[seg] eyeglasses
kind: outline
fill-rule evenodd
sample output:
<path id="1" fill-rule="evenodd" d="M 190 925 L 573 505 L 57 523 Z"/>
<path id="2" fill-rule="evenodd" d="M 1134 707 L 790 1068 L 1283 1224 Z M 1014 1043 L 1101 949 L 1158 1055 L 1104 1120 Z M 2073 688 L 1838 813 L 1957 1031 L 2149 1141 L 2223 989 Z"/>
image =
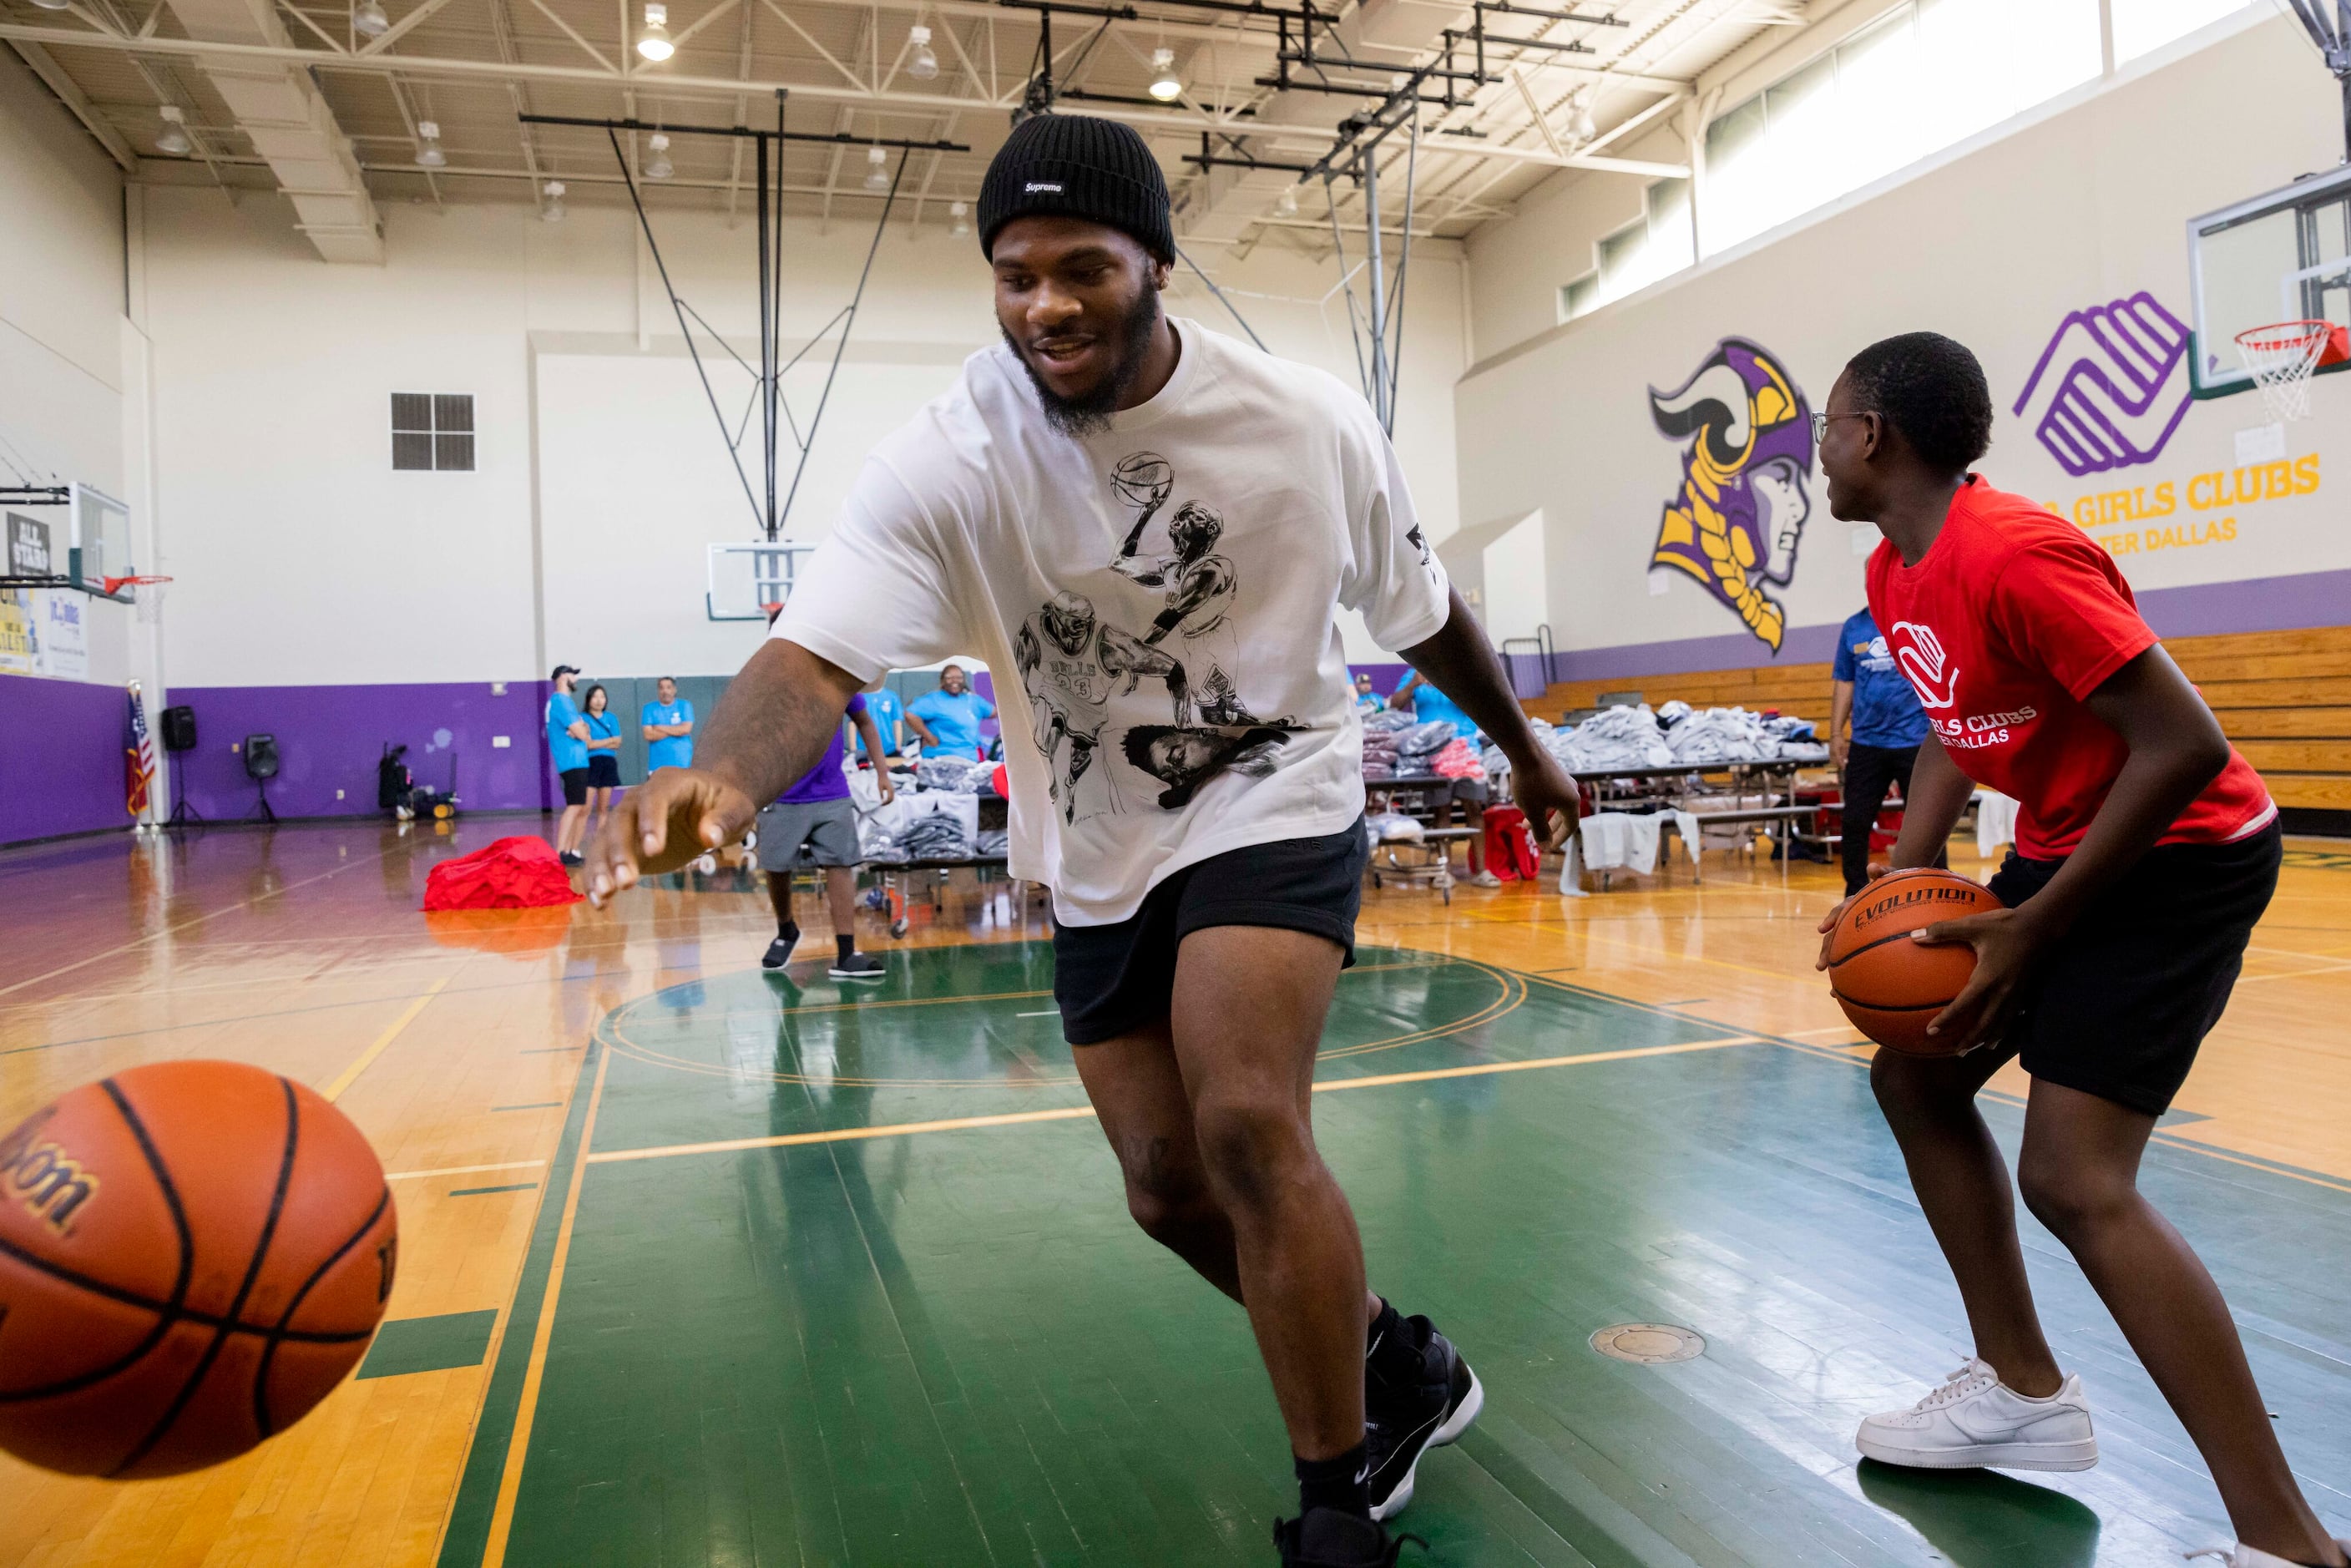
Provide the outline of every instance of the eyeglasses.
<path id="1" fill-rule="evenodd" d="M 1829 423 L 1835 419 L 1852 419 L 1866 417 L 1870 410 L 1839 414 L 1833 414 L 1823 412 L 1815 412 L 1812 416 L 1812 432 L 1815 443 L 1824 440 Z"/>

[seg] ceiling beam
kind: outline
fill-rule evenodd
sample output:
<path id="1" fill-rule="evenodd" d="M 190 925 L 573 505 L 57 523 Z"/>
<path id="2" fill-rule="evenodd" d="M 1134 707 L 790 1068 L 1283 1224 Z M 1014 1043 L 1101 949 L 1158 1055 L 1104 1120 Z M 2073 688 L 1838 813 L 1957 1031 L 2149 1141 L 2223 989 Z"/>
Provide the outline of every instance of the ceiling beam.
<path id="1" fill-rule="evenodd" d="M 104 33 L 0 22 L 0 38 L 53 47 L 101 49 L 115 53 L 214 60 L 243 59 L 306 67 L 319 70 L 512 82 L 566 82 L 679 97 L 734 100 L 747 91 L 758 96 L 785 89 L 796 100 L 836 103 L 873 110 L 935 115 L 1013 106 L 974 98 L 778 81 L 757 81 L 644 71 L 621 72 L 592 68 L 404 55 L 339 56 L 300 47 L 217 43 L 165 37 L 136 38 Z M 1095 111 L 1144 130 L 1268 136 L 1327 143 L 1340 140 L 1336 130 L 1303 122 L 1273 124 L 1225 116 L 1101 105 Z M 1574 154 L 1562 161 L 1545 149 L 1510 147 L 1437 137 L 1423 142 L 1422 154 L 1593 169 L 1656 178 L 1687 176 L 1687 164 Z"/>
<path id="2" fill-rule="evenodd" d="M 16 42 L 13 47 L 26 65 L 58 99 L 123 171 L 135 175 L 139 166 L 139 154 L 115 128 L 108 122 L 68 74 L 37 44 Z"/>

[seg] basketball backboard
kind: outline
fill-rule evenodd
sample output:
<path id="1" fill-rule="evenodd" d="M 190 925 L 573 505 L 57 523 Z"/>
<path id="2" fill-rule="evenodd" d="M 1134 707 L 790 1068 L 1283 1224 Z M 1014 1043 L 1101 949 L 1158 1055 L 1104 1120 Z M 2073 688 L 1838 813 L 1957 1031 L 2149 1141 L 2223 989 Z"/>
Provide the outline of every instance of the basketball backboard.
<path id="1" fill-rule="evenodd" d="M 133 563 L 128 507 L 90 486 L 76 484 L 71 492 L 72 540 L 69 574 L 75 585 L 90 593 L 130 602 L 133 597 L 128 587 L 110 596 L 105 593 L 106 580 L 129 578 L 140 570 Z"/>
<path id="2" fill-rule="evenodd" d="M 799 561 L 815 549 L 812 544 L 780 540 L 771 543 L 709 544 L 706 615 L 710 621 L 766 621 L 770 608 L 788 601 Z"/>
<path id="3" fill-rule="evenodd" d="M 2351 326 L 2351 164 L 2189 220 L 2187 230 L 2193 315 L 2193 392 L 2200 399 L 2252 391 L 2255 384 L 2241 360 L 2235 337 L 2251 329 L 2290 320 L 2323 320 Z M 2351 367 L 2324 366 L 2322 375 Z"/>

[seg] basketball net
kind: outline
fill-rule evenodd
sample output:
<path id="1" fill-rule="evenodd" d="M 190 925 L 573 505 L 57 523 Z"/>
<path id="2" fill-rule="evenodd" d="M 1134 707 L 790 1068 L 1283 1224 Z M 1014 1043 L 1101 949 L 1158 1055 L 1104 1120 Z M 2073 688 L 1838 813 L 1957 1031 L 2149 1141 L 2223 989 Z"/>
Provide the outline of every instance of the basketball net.
<path id="1" fill-rule="evenodd" d="M 2257 383 L 2273 421 L 2282 423 L 2302 420 L 2310 413 L 2309 380 L 2331 344 L 2336 329 L 2324 320 L 2302 320 L 2256 328 L 2235 335 L 2243 367 Z"/>
<path id="2" fill-rule="evenodd" d="M 104 591 L 110 597 L 128 588 L 131 591 L 138 619 L 141 623 L 153 624 L 160 621 L 161 612 L 167 591 L 173 580 L 170 575 L 148 574 L 103 580 Z"/>

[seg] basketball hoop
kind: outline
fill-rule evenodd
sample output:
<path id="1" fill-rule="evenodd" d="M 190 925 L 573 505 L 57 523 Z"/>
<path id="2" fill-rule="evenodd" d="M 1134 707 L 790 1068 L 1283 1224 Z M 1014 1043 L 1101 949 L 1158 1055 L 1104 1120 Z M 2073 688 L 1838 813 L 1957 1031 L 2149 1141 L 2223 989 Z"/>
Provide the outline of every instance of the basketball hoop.
<path id="1" fill-rule="evenodd" d="M 110 577 L 101 580 L 104 591 L 110 597 L 117 596 L 125 587 L 131 589 L 139 622 L 152 624 L 159 621 L 162 607 L 169 586 L 174 580 L 170 575 L 146 574 L 123 577 Z"/>
<path id="2" fill-rule="evenodd" d="M 2346 342 L 2346 329 L 2324 320 L 2299 320 L 2261 327 L 2236 334 L 2243 367 L 2259 386 L 2272 420 L 2281 423 L 2302 420 L 2309 413 L 2309 377 L 2321 364 L 2339 362 L 2351 356 L 2351 342 Z"/>

